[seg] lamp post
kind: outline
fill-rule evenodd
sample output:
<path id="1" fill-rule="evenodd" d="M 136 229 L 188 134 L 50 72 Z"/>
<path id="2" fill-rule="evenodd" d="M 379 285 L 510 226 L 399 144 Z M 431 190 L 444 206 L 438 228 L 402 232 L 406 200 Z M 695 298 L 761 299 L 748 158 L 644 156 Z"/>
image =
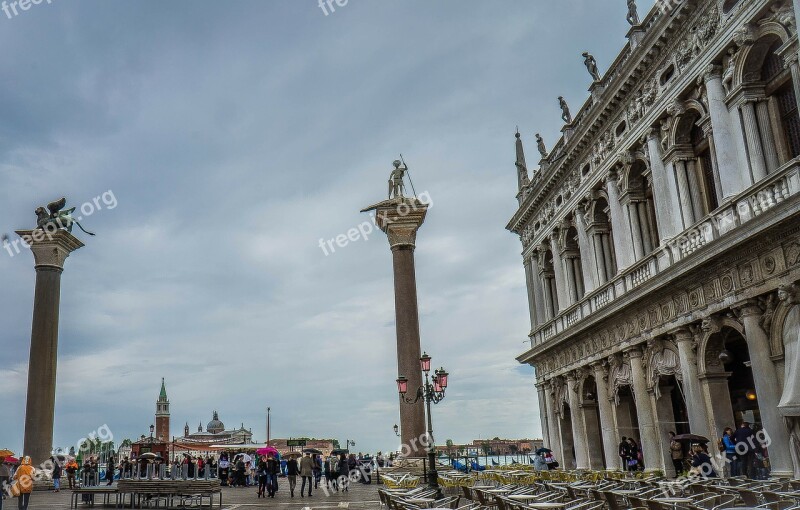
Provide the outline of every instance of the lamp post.
<path id="1" fill-rule="evenodd" d="M 429 468 L 428 477 L 428 484 L 430 488 L 436 491 L 436 500 L 443 497 L 438 481 L 438 474 L 436 469 L 435 448 L 431 415 L 431 403 L 437 404 L 444 399 L 449 375 L 444 368 L 435 370 L 432 384 L 429 375 L 431 363 L 431 357 L 424 353 L 420 358 L 421 368 L 425 375 L 425 384 L 417 389 L 416 395 L 412 398 L 407 397 L 408 387 L 408 379 L 402 375 L 398 376 L 397 383 L 400 400 L 408 404 L 416 404 L 420 399 L 424 400 L 427 420 L 427 443 Z"/>
<path id="2" fill-rule="evenodd" d="M 353 441 L 348 439 L 346 440 L 345 449 L 349 451 L 349 447 L 352 446 L 356 446 L 356 443 Z"/>
<path id="3" fill-rule="evenodd" d="M 400 437 L 399 428 L 397 424 L 396 423 L 393 427 L 394 432 L 397 437 Z"/>

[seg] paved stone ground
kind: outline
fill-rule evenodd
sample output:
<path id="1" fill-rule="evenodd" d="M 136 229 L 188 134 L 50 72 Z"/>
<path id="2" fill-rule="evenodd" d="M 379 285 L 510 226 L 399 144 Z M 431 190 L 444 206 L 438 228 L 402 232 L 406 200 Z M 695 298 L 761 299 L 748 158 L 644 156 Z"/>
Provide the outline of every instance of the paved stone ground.
<path id="1" fill-rule="evenodd" d="M 275 508 L 282 510 L 315 510 L 319 509 L 378 510 L 379 506 L 377 490 L 379 486 L 353 483 L 348 492 L 332 492 L 327 495 L 321 488 L 312 492 L 313 496 L 301 498 L 299 494 L 300 482 L 293 498 L 289 496 L 288 481 L 282 477 L 279 481 L 279 489 L 274 498 L 256 498 L 257 487 L 241 488 L 223 487 L 223 503 L 222 510 L 246 510 L 252 507 Z M 71 492 L 67 490 L 59 493 L 36 491 L 31 496 L 29 510 L 69 510 Z M 7 498 L 3 503 L 3 510 L 17 510 L 17 499 Z M 81 503 L 78 510 L 90 509 L 92 508 Z M 103 506 L 95 505 L 95 509 L 102 510 Z M 220 509 L 215 503 L 214 510 Z"/>

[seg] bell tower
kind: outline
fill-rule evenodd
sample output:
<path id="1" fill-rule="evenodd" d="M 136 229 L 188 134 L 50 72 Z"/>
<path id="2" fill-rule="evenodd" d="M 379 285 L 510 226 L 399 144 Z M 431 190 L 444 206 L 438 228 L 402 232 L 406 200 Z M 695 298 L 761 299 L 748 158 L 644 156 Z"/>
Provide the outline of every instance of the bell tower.
<path id="1" fill-rule="evenodd" d="M 162 383 L 158 400 L 156 404 L 155 425 L 155 438 L 164 442 L 170 441 L 170 405 L 166 391 L 164 378 L 162 378 Z"/>

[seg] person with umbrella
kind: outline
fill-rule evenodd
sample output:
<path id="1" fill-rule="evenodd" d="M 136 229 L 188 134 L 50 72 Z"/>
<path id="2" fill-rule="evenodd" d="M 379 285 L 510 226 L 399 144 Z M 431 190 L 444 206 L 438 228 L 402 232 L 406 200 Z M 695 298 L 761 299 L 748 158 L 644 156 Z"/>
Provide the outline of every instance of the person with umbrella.
<path id="1" fill-rule="evenodd" d="M 280 472 L 280 460 L 276 456 L 276 454 L 269 454 L 268 457 L 267 462 L 269 478 L 268 492 L 270 497 L 273 498 L 278 489 L 278 479 Z"/>
<path id="2" fill-rule="evenodd" d="M 259 461 L 257 467 L 258 485 L 257 498 L 265 497 L 266 487 L 269 481 L 267 470 L 268 466 L 267 467 L 266 457 L 262 456 Z"/>
<path id="3" fill-rule="evenodd" d="M 668 433 L 670 442 L 669 446 L 671 457 L 675 471 L 676 478 L 680 477 L 680 476 L 683 471 L 683 461 L 684 457 L 683 450 L 683 445 L 675 439 L 676 433 L 671 431 Z"/>
<path id="4" fill-rule="evenodd" d="M 322 461 L 319 453 L 311 452 L 313 456 L 313 464 L 314 488 L 318 489 L 322 474 Z"/>
<path id="5" fill-rule="evenodd" d="M 345 453 L 341 453 L 338 462 L 338 469 L 339 471 L 338 484 L 340 488 L 341 486 L 342 492 L 349 492 L 348 488 L 349 484 L 349 472 L 348 459 Z"/>

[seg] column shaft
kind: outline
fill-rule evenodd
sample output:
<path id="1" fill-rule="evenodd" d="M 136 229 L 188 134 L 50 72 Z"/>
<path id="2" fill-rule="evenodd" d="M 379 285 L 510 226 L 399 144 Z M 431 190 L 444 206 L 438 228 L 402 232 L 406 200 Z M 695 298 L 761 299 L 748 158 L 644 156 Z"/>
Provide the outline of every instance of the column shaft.
<path id="1" fill-rule="evenodd" d="M 526 276 L 526 283 L 529 305 L 529 312 L 532 330 L 538 327 L 540 323 L 537 313 L 537 297 L 535 292 L 534 281 L 538 279 L 538 275 L 535 275 L 532 266 L 532 262 L 530 258 L 524 261 L 524 265 Z"/>
<path id="2" fill-rule="evenodd" d="M 656 220 L 661 239 L 655 241 L 659 243 L 663 239 L 672 238 L 682 230 L 679 225 L 680 216 L 675 216 L 675 211 L 680 211 L 676 198 L 676 191 L 674 186 L 670 186 L 670 180 L 662 156 L 661 145 L 657 135 L 653 132 L 647 138 L 651 169 L 653 190 L 656 214 Z"/>
<path id="3" fill-rule="evenodd" d="M 701 190 L 700 180 L 698 176 L 698 169 L 697 160 L 691 159 L 686 162 L 686 170 L 692 205 L 693 214 L 696 222 L 701 220 L 705 215 L 705 208 L 703 205 Z"/>
<path id="4" fill-rule="evenodd" d="M 703 395 L 698 375 L 697 360 L 695 350 L 695 341 L 693 333 L 688 329 L 681 329 L 675 332 L 675 339 L 678 347 L 684 394 L 687 408 L 690 427 L 692 433 L 711 438 L 716 436 L 710 428 L 710 421 L 708 415 L 706 401 Z"/>
<path id="5" fill-rule="evenodd" d="M 556 404 L 553 397 L 553 389 L 551 385 L 546 386 L 546 402 L 548 418 L 549 442 L 551 443 L 547 446 L 557 455 L 557 460 L 563 464 L 565 462 L 560 434 L 560 423 L 556 411 Z"/>
<path id="6" fill-rule="evenodd" d="M 762 313 L 756 303 L 746 303 L 740 310 L 740 315 L 745 332 L 759 407 L 764 428 L 770 436 L 771 442 L 769 449 L 771 471 L 773 476 L 793 476 L 794 472 L 790 452 L 790 444 L 788 434 L 782 417 L 777 407 L 781 394 L 781 390 L 775 365 L 770 358 L 770 346 L 768 336 L 759 323 Z"/>
<path id="7" fill-rule="evenodd" d="M 617 179 L 616 174 L 611 174 L 606 181 L 606 188 L 608 197 L 615 250 L 618 271 L 622 271 L 634 263 L 634 255 L 631 249 L 632 243 L 629 226 L 625 223 L 625 215 L 621 205 Z"/>
<path id="8" fill-rule="evenodd" d="M 766 163 L 760 136 L 754 102 L 749 100 L 744 102 L 741 108 L 745 129 L 745 136 L 749 152 L 751 169 L 753 182 L 757 182 L 766 177 L 767 173 Z"/>
<path id="9" fill-rule="evenodd" d="M 555 282 L 557 297 L 557 313 L 569 306 L 569 293 L 568 293 L 566 276 L 564 273 L 564 265 L 562 259 L 559 254 L 558 245 L 557 234 L 553 233 L 551 237 L 552 240 L 551 247 L 553 254 L 553 264 L 555 276 Z"/>
<path id="10" fill-rule="evenodd" d="M 647 210 L 647 201 L 636 202 L 636 210 L 638 213 L 639 221 L 639 225 L 641 232 L 644 252 L 643 256 L 648 255 L 654 249 L 652 232 L 651 231 Z"/>
<path id="11" fill-rule="evenodd" d="M 588 455 L 589 447 L 578 391 L 578 382 L 571 374 L 567 379 L 568 388 L 567 389 L 571 413 L 571 421 L 577 469 L 590 469 L 589 459 Z"/>
<path id="12" fill-rule="evenodd" d="M 738 194 L 749 186 L 749 177 L 745 179 L 746 168 L 742 169 L 737 156 L 741 143 L 737 143 L 733 122 L 739 120 L 728 109 L 725 102 L 726 96 L 718 69 L 706 77 L 706 88 L 713 133 L 713 140 L 717 163 L 717 173 L 719 177 L 721 189 L 718 190 L 724 199 Z"/>
<path id="13" fill-rule="evenodd" d="M 647 470 L 664 469 L 658 463 L 660 458 L 659 443 L 651 399 L 648 391 L 645 372 L 642 361 L 642 353 L 637 347 L 628 351 L 630 360 L 632 383 L 637 413 L 644 464 Z"/>
<path id="14" fill-rule="evenodd" d="M 756 112 L 761 136 L 761 140 L 765 156 L 768 174 L 774 171 L 780 166 L 778 157 L 777 146 L 771 124 L 768 99 L 760 100 L 756 105 Z"/>
<path id="15" fill-rule="evenodd" d="M 593 367 L 597 389 L 597 399 L 599 408 L 601 435 L 602 437 L 606 469 L 622 469 L 621 460 L 617 454 L 617 448 L 618 442 L 617 440 L 612 405 L 609 394 L 607 381 L 606 370 L 600 363 L 596 363 Z"/>
<path id="16" fill-rule="evenodd" d="M 561 260 L 565 273 L 567 290 L 568 300 L 568 306 L 570 306 L 577 302 L 578 298 L 578 292 L 576 276 L 574 270 L 573 258 L 565 256 L 563 256 Z"/>
<path id="17" fill-rule="evenodd" d="M 410 391 L 422 386 L 423 382 L 420 361 L 421 354 L 414 254 L 414 247 L 404 245 L 392 247 L 394 274 L 398 366 L 398 373 L 408 378 Z M 401 427 L 403 444 L 412 445 L 427 431 L 424 416 L 424 404 L 421 400 L 413 405 L 404 404 L 400 406 Z M 424 449 L 420 449 L 411 456 L 425 456 Z"/>
<path id="18" fill-rule="evenodd" d="M 692 203 L 691 191 L 689 187 L 686 170 L 686 162 L 682 160 L 674 161 L 676 179 L 681 207 L 681 216 L 683 219 L 683 229 L 688 228 L 694 224 L 696 220 L 694 216 L 694 211 Z"/>
<path id="19" fill-rule="evenodd" d="M 580 261 L 581 259 L 582 272 L 585 291 L 590 292 L 598 287 L 597 279 L 596 256 L 593 251 L 586 228 L 585 213 L 581 207 L 575 214 L 576 229 L 578 233 L 578 243 L 581 254 Z"/>
<path id="20" fill-rule="evenodd" d="M 540 420 L 542 432 L 542 436 L 544 440 L 549 440 L 550 435 L 549 428 L 549 418 L 547 413 L 546 394 L 546 390 L 544 384 L 536 384 L 539 406 Z"/>
<path id="21" fill-rule="evenodd" d="M 630 222 L 629 226 L 633 242 L 634 254 L 636 261 L 641 260 L 644 256 L 644 247 L 642 239 L 642 231 L 636 202 L 630 202 L 627 206 L 627 216 Z"/>

